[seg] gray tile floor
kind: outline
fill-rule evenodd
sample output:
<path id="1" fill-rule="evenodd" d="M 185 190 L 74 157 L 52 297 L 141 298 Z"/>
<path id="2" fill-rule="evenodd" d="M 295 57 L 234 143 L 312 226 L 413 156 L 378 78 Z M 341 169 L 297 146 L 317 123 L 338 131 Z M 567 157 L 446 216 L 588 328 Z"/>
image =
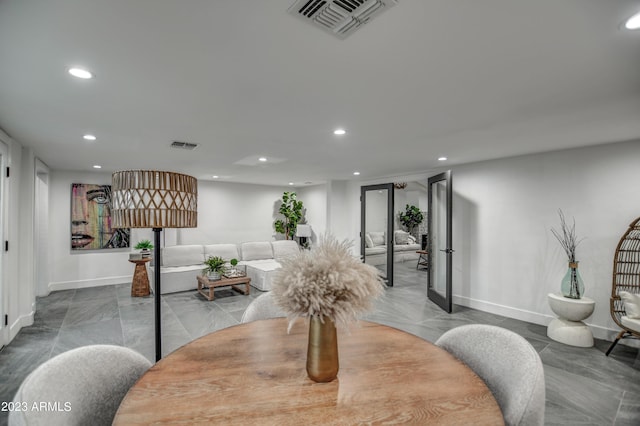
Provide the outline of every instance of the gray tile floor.
<path id="1" fill-rule="evenodd" d="M 480 323 L 497 325 L 514 331 L 525 337 L 538 351 L 544 363 L 547 393 L 546 425 L 640 425 L 640 357 L 637 349 L 619 344 L 609 358 L 604 355 L 609 342 L 597 341 L 594 349 L 575 348 L 552 341 L 546 337 L 545 327 L 457 306 L 452 314 L 446 314 L 426 298 L 425 271 L 416 271 L 412 262 L 396 265 L 396 282 L 376 304 L 376 309 L 364 319 L 399 328 L 433 342 L 444 332 L 461 324 Z M 10 401 L 24 377 L 38 365 L 56 354 L 83 345 L 102 343 L 128 346 L 140 352 L 150 359 L 154 359 L 153 298 L 131 298 L 129 284 L 55 292 L 38 300 L 34 326 L 24 328 L 12 342 L 0 352 L 0 401 Z M 245 308 L 260 292 L 252 288 L 252 295 L 244 296 L 230 290 L 216 290 L 216 299 L 210 303 L 194 291 L 165 295 L 162 299 L 163 353 L 167 354 L 184 344 L 207 333 L 239 323 Z M 6 424 L 7 412 L 0 412 L 0 425 Z"/>

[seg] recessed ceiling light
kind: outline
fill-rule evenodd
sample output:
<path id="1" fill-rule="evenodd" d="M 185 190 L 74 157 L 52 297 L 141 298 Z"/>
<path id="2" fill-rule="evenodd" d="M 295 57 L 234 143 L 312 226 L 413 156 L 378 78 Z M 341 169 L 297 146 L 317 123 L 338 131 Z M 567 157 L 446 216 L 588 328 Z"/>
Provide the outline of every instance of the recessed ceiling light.
<path id="1" fill-rule="evenodd" d="M 86 140 L 95 141 L 97 139 L 96 136 L 95 136 L 91 134 L 86 134 L 82 137 Z"/>
<path id="2" fill-rule="evenodd" d="M 72 76 L 83 79 L 90 79 L 94 76 L 93 75 L 92 73 L 84 69 L 80 68 L 76 68 L 74 67 L 75 68 L 70 68 L 68 71 Z"/>
<path id="3" fill-rule="evenodd" d="M 217 179 L 220 177 L 217 175 L 213 175 L 213 177 L 212 175 L 213 179 Z"/>
<path id="4" fill-rule="evenodd" d="M 289 183 L 287 184 L 291 186 L 295 184 L 293 182 L 289 182 Z"/>
<path id="5" fill-rule="evenodd" d="M 262 162 L 266 162 L 267 160 L 267 158 L 265 157 L 260 157 L 259 156 L 258 161 Z"/>
<path id="6" fill-rule="evenodd" d="M 332 132 L 336 135 L 342 135 L 346 134 L 346 131 L 343 129 L 337 129 Z"/>
<path id="7" fill-rule="evenodd" d="M 357 176 L 360 175 L 360 172 L 356 171 L 352 173 L 354 174 L 353 175 Z"/>
<path id="8" fill-rule="evenodd" d="M 631 30 L 635 30 L 640 29 L 640 12 L 639 12 L 627 20 L 625 24 L 625 28 Z"/>
<path id="9" fill-rule="evenodd" d="M 441 156 L 443 157 L 439 157 L 438 160 L 439 161 L 446 161 L 447 159 L 447 157 Z"/>
<path id="10" fill-rule="evenodd" d="M 93 165 L 93 168 L 96 169 L 100 169 L 103 167 L 100 165 Z"/>

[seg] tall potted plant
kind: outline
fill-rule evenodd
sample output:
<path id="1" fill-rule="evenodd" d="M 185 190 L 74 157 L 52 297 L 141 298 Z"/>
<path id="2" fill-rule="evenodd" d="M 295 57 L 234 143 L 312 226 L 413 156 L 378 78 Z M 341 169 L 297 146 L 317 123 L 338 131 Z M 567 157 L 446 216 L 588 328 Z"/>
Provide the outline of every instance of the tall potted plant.
<path id="1" fill-rule="evenodd" d="M 423 215 L 419 208 L 413 205 L 406 204 L 405 212 L 401 212 L 399 216 L 400 221 L 403 226 L 407 227 L 408 232 L 415 237 L 418 238 L 414 233 L 415 227 L 419 225 L 424 219 Z"/>
<path id="2" fill-rule="evenodd" d="M 295 192 L 289 192 L 285 191 L 283 194 L 280 207 L 279 212 L 285 219 L 279 219 L 275 221 L 274 226 L 277 233 L 285 234 L 285 239 L 291 239 L 295 236 L 297 225 L 303 218 L 303 202 L 297 200 L 297 196 Z"/>

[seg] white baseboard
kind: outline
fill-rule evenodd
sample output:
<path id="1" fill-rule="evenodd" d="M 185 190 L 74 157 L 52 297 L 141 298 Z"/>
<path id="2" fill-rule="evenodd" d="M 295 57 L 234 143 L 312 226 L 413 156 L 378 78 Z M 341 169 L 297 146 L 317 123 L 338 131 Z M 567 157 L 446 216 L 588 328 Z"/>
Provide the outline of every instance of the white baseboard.
<path id="1" fill-rule="evenodd" d="M 23 327 L 29 326 L 34 323 L 34 319 L 35 309 L 32 308 L 32 311 L 29 313 L 16 318 L 16 320 L 10 324 L 9 329 L 9 337 L 8 341 L 11 342 L 13 339 Z"/>
<path id="2" fill-rule="evenodd" d="M 55 282 L 48 283 L 48 288 L 50 292 L 53 291 L 85 288 L 112 285 L 131 283 L 131 274 L 126 276 L 121 276 L 98 278 L 83 280 Z"/>
<path id="3" fill-rule="evenodd" d="M 541 314 L 536 312 L 515 308 L 508 306 L 471 298 L 467 297 L 453 295 L 453 302 L 456 304 L 491 313 L 528 322 L 546 326 L 554 317 L 549 315 Z"/>
<path id="4" fill-rule="evenodd" d="M 547 326 L 555 316 L 543 314 L 485 301 L 466 297 L 453 295 L 453 303 L 486 312 L 528 322 L 540 325 Z M 620 329 L 613 329 L 585 322 L 590 328 L 595 338 L 612 342 L 620 331 Z M 619 343 L 634 347 L 640 347 L 640 341 L 632 339 L 621 339 Z"/>

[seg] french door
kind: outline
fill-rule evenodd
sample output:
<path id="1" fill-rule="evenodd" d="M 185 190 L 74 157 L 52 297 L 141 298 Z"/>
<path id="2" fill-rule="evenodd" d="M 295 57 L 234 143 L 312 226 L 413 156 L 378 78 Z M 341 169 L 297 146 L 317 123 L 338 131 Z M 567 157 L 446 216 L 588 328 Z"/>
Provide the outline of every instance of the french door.
<path id="1" fill-rule="evenodd" d="M 8 159 L 8 147 L 0 140 L 0 241 L 3 245 L 0 249 L 0 348 L 7 343 L 9 338 L 8 327 L 5 321 L 5 316 L 8 312 L 7 298 L 7 291 L 6 284 L 4 280 L 5 274 L 5 261 L 6 257 L 4 243 L 6 237 L 5 232 L 5 205 L 7 196 L 5 182 L 5 175 Z"/>
<path id="2" fill-rule="evenodd" d="M 448 313 L 452 313 L 452 256 L 454 251 L 452 247 L 452 179 L 450 170 L 428 179 L 428 243 L 427 247 L 429 262 L 428 282 L 427 287 L 428 298 Z"/>
<path id="3" fill-rule="evenodd" d="M 394 187 L 392 182 L 385 184 L 361 186 L 361 251 L 363 258 L 363 262 L 377 267 L 381 272 L 388 286 L 393 287 L 393 265 L 394 247 L 393 243 L 394 213 Z"/>

